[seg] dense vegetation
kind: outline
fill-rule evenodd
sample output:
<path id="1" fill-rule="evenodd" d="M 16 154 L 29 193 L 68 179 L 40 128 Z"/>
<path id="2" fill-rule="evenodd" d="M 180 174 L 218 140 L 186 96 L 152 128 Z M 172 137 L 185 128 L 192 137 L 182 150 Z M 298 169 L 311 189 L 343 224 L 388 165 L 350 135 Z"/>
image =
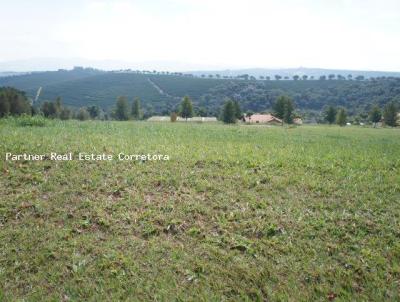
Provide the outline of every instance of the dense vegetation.
<path id="1" fill-rule="evenodd" d="M 37 102 L 56 99 L 61 96 L 65 105 L 78 108 L 92 105 L 96 105 L 107 111 L 111 111 L 118 96 L 126 96 L 130 102 L 137 96 L 142 100 L 143 113 L 147 116 L 154 113 L 166 115 L 173 111 L 178 111 L 181 100 L 187 94 L 193 101 L 195 111 L 200 111 L 204 115 L 210 115 L 219 116 L 226 97 L 238 101 L 243 111 L 249 111 L 258 112 L 271 110 L 274 102 L 280 95 L 287 95 L 293 99 L 296 110 L 309 118 L 322 119 L 321 112 L 329 105 L 345 108 L 350 117 L 360 114 L 367 116 L 375 103 L 381 107 L 392 101 L 400 105 L 400 78 L 376 78 L 365 80 L 357 80 L 340 77 L 331 80 L 329 75 L 322 79 L 311 80 L 306 77 L 302 77 L 297 80 L 264 80 L 227 78 L 205 78 L 172 74 L 141 73 L 125 72 L 103 72 L 95 70 L 77 69 L 70 71 L 47 72 L 0 78 L 0 86 L 12 86 L 27 92 L 28 96 L 35 100 L 38 88 L 43 88 Z"/>
<path id="2" fill-rule="evenodd" d="M 38 115 L 46 118 L 66 120 L 71 119 L 77 119 L 82 121 L 90 119 L 101 120 L 107 120 L 112 119 L 122 121 L 126 121 L 130 119 L 137 120 L 141 120 L 143 116 L 143 112 L 141 105 L 140 98 L 136 97 L 130 105 L 127 97 L 123 96 L 118 97 L 115 104 L 111 112 L 107 113 L 97 105 L 93 105 L 74 109 L 64 105 L 59 96 L 54 102 L 48 101 L 42 102 L 40 106 L 33 104 L 26 98 L 25 93 L 12 88 L 2 88 L 0 91 L 0 117 L 17 116 L 24 114 L 28 116 L 33 115 Z M 376 126 L 379 121 L 386 126 L 395 127 L 400 124 L 398 112 L 399 108 L 396 103 L 392 101 L 385 105 L 383 115 L 378 105 L 375 105 L 368 114 L 361 115 L 356 117 L 353 122 L 357 125 L 365 125 L 365 121 Z M 284 124 L 293 124 L 295 119 L 300 116 L 294 113 L 294 107 L 293 100 L 287 96 L 283 95 L 278 97 L 274 103 L 272 109 L 274 116 L 282 120 Z M 253 111 L 242 112 L 239 101 L 227 98 L 220 112 L 219 119 L 227 124 L 231 124 L 235 123 L 239 120 L 244 120 L 244 116 L 248 117 L 252 115 Z M 343 107 L 339 108 L 330 105 L 325 109 L 322 122 L 331 124 L 335 122 L 341 126 L 347 125 L 347 112 Z M 189 96 L 184 96 L 180 104 L 177 109 L 169 112 L 171 121 L 176 121 L 178 115 L 185 119 L 193 117 L 195 113 L 193 107 L 193 103 Z M 206 116 L 206 109 L 199 108 L 196 113 L 200 116 Z"/>
<path id="3" fill-rule="evenodd" d="M 20 161 L 0 161 L 0 300 L 53 301 L 123 300 L 130 299 L 149 301 L 329 301 L 399 301 L 400 255 L 399 232 L 400 210 L 400 132 L 394 129 L 324 126 L 292 128 L 185 124 L 187 123 L 86 122 L 49 120 L 44 127 L 20 127 L 28 125 L 9 118 L 0 120 L 0 154 L 29 152 L 39 154 L 77 152 L 119 154 L 155 153 L 171 155 L 169 161 Z"/>
<path id="4" fill-rule="evenodd" d="M 4 117 L 10 115 L 16 116 L 20 115 L 25 114 L 31 115 L 32 109 L 30 104 L 24 92 L 10 87 L 0 87 L 0 117 Z"/>
<path id="5" fill-rule="evenodd" d="M 302 111 L 321 111 L 327 105 L 340 106 L 346 108 L 350 114 L 355 115 L 370 110 L 372 104 L 377 104 L 383 106 L 390 101 L 394 100 L 400 104 L 400 79 L 394 78 L 392 79 L 382 79 L 370 81 L 329 80 L 267 81 L 226 81 L 222 84 L 214 88 L 204 96 L 206 103 L 212 105 L 219 98 L 228 96 L 228 97 L 239 100 L 244 109 L 258 112 L 267 108 L 271 108 L 278 96 L 285 95 L 293 98 L 296 108 Z"/>

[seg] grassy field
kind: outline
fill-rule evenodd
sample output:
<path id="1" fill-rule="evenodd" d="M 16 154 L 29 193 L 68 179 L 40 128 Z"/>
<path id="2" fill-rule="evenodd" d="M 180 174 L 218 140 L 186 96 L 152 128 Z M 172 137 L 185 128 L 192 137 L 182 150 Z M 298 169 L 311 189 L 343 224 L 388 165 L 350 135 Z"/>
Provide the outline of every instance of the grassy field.
<path id="1" fill-rule="evenodd" d="M 0 300 L 20 300 L 34 301 L 51 300 L 78 301 L 118 300 L 183 301 L 399 301 L 400 271 L 400 131 L 395 129 L 348 128 L 315 126 L 292 128 L 171 123 L 127 122 L 50 122 L 44 127 L 20 127 L 16 122 L 2 120 L 0 124 Z M 168 154 L 170 161 L 5 161 L 5 152 L 20 153 L 80 152 L 118 154 Z"/>

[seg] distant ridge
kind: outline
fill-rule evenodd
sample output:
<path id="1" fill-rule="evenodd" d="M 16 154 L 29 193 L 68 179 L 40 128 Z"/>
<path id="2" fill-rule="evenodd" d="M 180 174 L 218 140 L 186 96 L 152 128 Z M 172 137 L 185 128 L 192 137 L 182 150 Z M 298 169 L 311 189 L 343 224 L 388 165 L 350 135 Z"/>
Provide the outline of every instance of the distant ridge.
<path id="1" fill-rule="evenodd" d="M 3 71 L 5 72 L 0 72 L 0 77 L 5 77 L 12 76 L 23 75 L 27 73 L 25 72 L 17 72 Z"/>
<path id="2" fill-rule="evenodd" d="M 400 71 L 364 70 L 342 69 L 320 68 L 301 67 L 293 68 L 266 68 L 262 67 L 248 68 L 223 68 L 219 66 L 195 64 L 191 63 L 174 61 L 127 62 L 119 60 L 94 60 L 78 58 L 34 58 L 32 59 L 9 61 L 0 61 L 0 77 L 6 74 L 11 75 L 11 74 L 41 71 L 56 71 L 59 69 L 71 69 L 75 66 L 89 67 L 106 71 L 131 69 L 134 70 L 155 70 L 159 71 L 180 72 L 199 76 L 204 75 L 213 75 L 218 74 L 222 76 L 236 76 L 244 74 L 255 77 L 266 76 L 273 77 L 277 75 L 284 77 L 293 77 L 294 75 L 314 77 L 318 77 L 331 74 L 346 76 L 350 74 L 353 76 L 363 76 L 367 78 L 376 77 L 400 77 Z"/>
<path id="3" fill-rule="evenodd" d="M 330 74 L 346 76 L 351 74 L 353 77 L 360 76 L 364 76 L 365 78 L 378 77 L 400 77 L 400 72 L 380 71 L 346 70 L 348 69 L 334 69 L 312 68 L 301 67 L 297 68 L 289 68 L 279 69 L 259 68 L 237 69 L 216 70 L 202 71 L 196 71 L 186 72 L 197 76 L 206 75 L 206 76 L 219 74 L 221 76 L 236 76 L 246 74 L 250 76 L 258 77 L 263 76 L 268 76 L 272 78 L 276 75 L 279 75 L 283 77 L 287 77 L 291 78 L 296 75 L 301 76 L 306 75 L 310 77 L 319 77 L 324 75 L 327 76 Z"/>

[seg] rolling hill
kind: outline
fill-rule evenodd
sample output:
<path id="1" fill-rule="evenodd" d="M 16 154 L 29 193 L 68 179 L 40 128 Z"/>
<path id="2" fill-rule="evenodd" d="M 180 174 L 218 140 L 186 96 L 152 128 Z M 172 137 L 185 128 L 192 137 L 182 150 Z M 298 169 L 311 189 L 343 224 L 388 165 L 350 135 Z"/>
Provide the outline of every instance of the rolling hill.
<path id="1" fill-rule="evenodd" d="M 177 109 L 182 97 L 186 95 L 191 97 L 196 108 L 202 107 L 209 115 L 217 115 L 226 97 L 240 101 L 243 110 L 262 111 L 270 109 L 277 96 L 284 94 L 290 96 L 294 99 L 297 109 L 302 112 L 311 111 L 320 111 L 327 105 L 341 106 L 347 108 L 350 114 L 355 114 L 368 110 L 372 104 L 376 103 L 382 106 L 393 99 L 400 103 L 400 79 L 393 77 L 384 77 L 371 79 L 363 81 L 347 80 L 269 80 L 247 80 L 200 77 L 189 75 L 126 72 L 108 72 L 87 68 L 76 68 L 72 70 L 64 70 L 45 72 L 36 72 L 28 74 L 0 77 L 0 86 L 11 86 L 25 91 L 30 98 L 34 99 L 40 86 L 42 88 L 38 103 L 61 97 L 64 104 L 73 107 L 78 107 L 90 105 L 97 105 L 108 111 L 114 106 L 117 96 L 127 96 L 130 101 L 135 97 L 139 97 L 146 112 L 164 114 Z"/>
<path id="2" fill-rule="evenodd" d="M 151 109 L 156 111 L 169 110 L 179 104 L 181 99 L 184 95 L 188 95 L 195 100 L 199 100 L 204 93 L 220 84 L 224 80 L 190 78 L 185 76 L 128 73 L 116 72 L 106 72 L 90 69 L 76 69 L 69 71 L 64 70 L 44 72 L 38 72 L 17 76 L 12 76 L 0 78 L 0 86 L 10 86 L 25 91 L 30 98 L 34 99 L 39 88 L 42 87 L 42 91 L 38 101 L 53 100 L 58 97 L 62 98 L 65 105 L 76 107 L 91 105 L 97 105 L 105 109 L 109 109 L 114 105 L 115 101 L 118 96 L 126 96 L 130 99 L 137 97 L 141 98 L 145 108 Z"/>

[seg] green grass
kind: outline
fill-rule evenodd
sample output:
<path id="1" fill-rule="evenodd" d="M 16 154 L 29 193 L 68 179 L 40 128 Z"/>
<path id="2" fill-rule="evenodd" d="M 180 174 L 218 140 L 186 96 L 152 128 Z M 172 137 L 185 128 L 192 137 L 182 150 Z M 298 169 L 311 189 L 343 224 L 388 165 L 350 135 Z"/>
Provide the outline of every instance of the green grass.
<path id="1" fill-rule="evenodd" d="M 23 115 L 22 116 L 16 117 L 7 117 L 8 121 L 6 122 L 11 125 L 13 124 L 20 127 L 44 127 L 45 125 L 50 123 L 51 121 L 42 116 L 36 115 L 37 116 Z"/>
<path id="2" fill-rule="evenodd" d="M 92 301 L 139 300 L 162 301 L 328 301 L 398 301 L 400 273 L 400 131 L 396 129 L 347 128 L 314 126 L 292 128 L 171 123 L 97 122 L 53 122 L 43 127 L 19 127 L 5 120 L 0 122 L 0 243 L 0 300 L 19 300 L 36 301 L 49 300 Z M 109 153 L 157 153 L 170 155 L 170 161 L 90 162 L 69 161 L 5 162 L 5 152 L 18 153 L 80 152 Z"/>

